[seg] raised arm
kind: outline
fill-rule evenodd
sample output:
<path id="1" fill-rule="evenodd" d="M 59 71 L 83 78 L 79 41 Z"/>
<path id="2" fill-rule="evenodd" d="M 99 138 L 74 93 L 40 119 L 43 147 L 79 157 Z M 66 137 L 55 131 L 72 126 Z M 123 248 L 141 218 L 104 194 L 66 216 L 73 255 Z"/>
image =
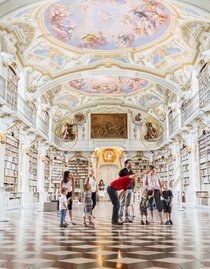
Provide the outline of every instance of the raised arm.
<path id="1" fill-rule="evenodd" d="M 60 182 L 60 192 L 61 194 L 61 190 L 63 186 L 63 178 Z"/>
<path id="2" fill-rule="evenodd" d="M 72 201 L 73 201 L 75 190 L 75 178 L 72 174 Z"/>

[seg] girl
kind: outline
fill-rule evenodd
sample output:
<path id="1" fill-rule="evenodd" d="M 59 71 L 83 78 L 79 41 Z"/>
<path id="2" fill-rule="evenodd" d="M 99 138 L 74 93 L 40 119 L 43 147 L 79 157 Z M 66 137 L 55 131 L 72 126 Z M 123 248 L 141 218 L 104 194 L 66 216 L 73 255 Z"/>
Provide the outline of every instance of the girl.
<path id="1" fill-rule="evenodd" d="M 92 208 L 93 204 L 92 199 L 91 186 L 88 182 L 85 186 L 84 199 L 84 225 L 87 226 L 86 219 L 86 217 L 88 217 L 89 223 L 90 225 L 94 225 L 94 223 L 92 221 Z"/>
<path id="2" fill-rule="evenodd" d="M 100 203 L 103 202 L 104 198 L 105 190 L 105 185 L 103 181 L 103 179 L 101 179 L 98 185 L 99 193 L 99 197 Z"/>
<path id="3" fill-rule="evenodd" d="M 92 212 L 96 205 L 96 181 L 93 170 L 90 170 L 89 175 L 85 180 L 85 185 L 89 183 L 91 187 L 92 199 L 93 204 L 92 208 Z"/>

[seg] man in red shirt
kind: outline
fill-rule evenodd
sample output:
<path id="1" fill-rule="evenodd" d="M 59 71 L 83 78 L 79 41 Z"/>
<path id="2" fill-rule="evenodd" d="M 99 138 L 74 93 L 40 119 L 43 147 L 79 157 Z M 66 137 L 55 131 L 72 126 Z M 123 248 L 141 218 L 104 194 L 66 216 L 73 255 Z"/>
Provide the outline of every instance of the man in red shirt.
<path id="1" fill-rule="evenodd" d="M 134 182 L 135 177 L 140 176 L 141 176 L 147 172 L 142 173 L 140 172 L 132 175 L 128 175 L 123 177 L 121 177 L 111 182 L 109 186 L 107 188 L 107 192 L 113 205 L 112 222 L 112 224 L 117 225 L 122 225 L 122 223 L 118 222 L 118 216 L 120 205 L 119 199 L 117 191 L 124 190 L 125 192 L 128 188 L 129 189 L 131 183 Z"/>

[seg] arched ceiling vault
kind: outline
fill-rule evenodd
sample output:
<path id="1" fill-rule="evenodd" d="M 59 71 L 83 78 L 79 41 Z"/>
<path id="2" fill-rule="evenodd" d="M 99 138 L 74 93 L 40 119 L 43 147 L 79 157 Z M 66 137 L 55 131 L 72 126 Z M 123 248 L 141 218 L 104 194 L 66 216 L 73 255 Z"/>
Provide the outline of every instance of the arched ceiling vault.
<path id="1" fill-rule="evenodd" d="M 149 111 L 153 107 L 164 106 L 186 95 L 190 95 L 192 72 L 201 52 L 209 49 L 209 15 L 204 9 L 210 9 L 210 5 L 205 4 L 209 1 L 189 0 L 184 1 L 172 0 L 93 0 L 89 1 L 75 0 L 53 0 L 43 1 L 25 0 L 7 1 L 0 1 L 0 41 L 5 51 L 16 56 L 26 75 L 29 95 L 34 99 L 40 98 L 44 103 L 48 102 L 53 107 L 68 111 L 74 111 L 96 105 L 104 105 L 110 103 L 129 107 L 133 105 L 141 110 Z M 68 108 L 69 101 L 71 104 Z"/>

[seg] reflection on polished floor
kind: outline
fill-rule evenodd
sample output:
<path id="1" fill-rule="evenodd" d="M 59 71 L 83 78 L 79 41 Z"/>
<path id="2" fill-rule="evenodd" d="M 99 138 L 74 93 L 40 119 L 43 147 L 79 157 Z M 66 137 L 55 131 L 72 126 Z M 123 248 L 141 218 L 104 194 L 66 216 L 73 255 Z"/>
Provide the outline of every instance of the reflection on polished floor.
<path id="1" fill-rule="evenodd" d="M 125 224 L 121 227 L 114 227 L 110 224 L 111 206 L 108 202 L 103 205 L 98 205 L 96 209 L 95 228 L 84 227 L 82 224 L 82 205 L 78 206 L 74 204 L 74 214 L 77 225 L 64 228 L 59 228 L 59 212 L 40 212 L 33 209 L 27 209 L 8 211 L 7 215 L 9 222 L 0 222 L 0 268 L 29 269 L 41 268 L 44 269 L 57 269 L 61 268 L 68 269 L 100 268 L 107 269 L 112 268 L 123 269 L 127 268 L 132 269 L 136 269 L 145 268 L 149 269 L 172 268 L 196 269 L 201 268 L 205 269 L 210 267 L 210 211 L 203 209 L 187 209 L 183 211 L 174 210 L 173 214 L 174 226 L 160 226 L 158 220 L 156 223 L 145 226 L 140 225 L 139 215 L 132 224 Z"/>

